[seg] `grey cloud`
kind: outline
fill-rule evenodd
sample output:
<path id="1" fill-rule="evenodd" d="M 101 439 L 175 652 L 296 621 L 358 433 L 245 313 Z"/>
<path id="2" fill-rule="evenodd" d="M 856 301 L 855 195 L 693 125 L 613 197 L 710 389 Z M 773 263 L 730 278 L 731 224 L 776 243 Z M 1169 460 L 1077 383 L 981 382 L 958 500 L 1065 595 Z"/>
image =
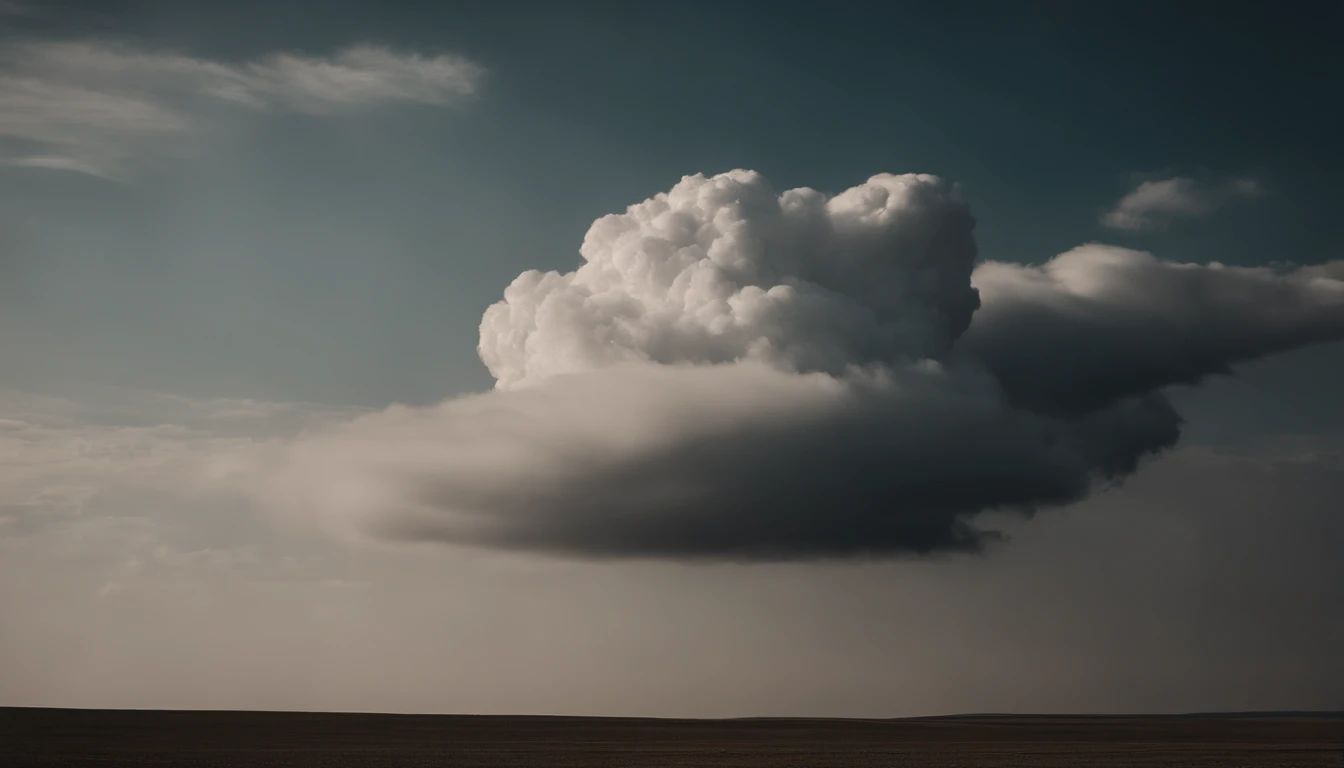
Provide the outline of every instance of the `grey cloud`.
<path id="1" fill-rule="evenodd" d="M 1181 420 L 1160 396 L 1129 400 L 1079 419 L 1063 420 L 1002 407 L 990 380 L 974 371 L 921 366 L 838 380 L 823 374 L 800 375 L 753 363 L 703 366 L 622 365 L 597 372 L 560 376 L 543 385 L 461 398 L 430 409 L 399 408 L 307 434 L 254 456 L 269 501 L 392 539 L 431 540 L 592 556 L 762 560 L 979 550 L 999 535 L 972 523 L 976 515 L 991 508 L 1022 513 L 1083 498 L 1091 487 L 1134 471 L 1140 459 L 1176 442 Z"/>
<path id="2" fill-rule="evenodd" d="M 969 404 L 931 394 L 906 399 L 873 395 L 807 420 L 782 419 L 669 443 L 661 449 L 576 474 L 549 485 L 502 488 L 486 498 L 469 486 L 429 474 L 409 489 L 423 505 L 417 513 L 380 522 L 375 531 L 390 538 L 455 542 L 592 557 L 666 557 L 694 560 L 781 560 L 980 551 L 1003 535 L 974 521 L 978 513 L 996 509 L 1030 516 L 1037 507 L 1075 502 L 1097 484 L 1132 472 L 1141 458 L 1175 443 L 1180 419 L 1161 397 L 1129 402 L 1073 425 L 1016 414 L 984 404 Z M 459 509 L 468 498 L 489 510 L 489 516 L 465 525 L 443 512 Z"/>
<path id="3" fill-rule="evenodd" d="M 968 331 L 957 343 L 958 351 L 986 364 L 1013 404 L 1047 412 L 1082 413 L 1119 399 L 1176 384 L 1194 384 L 1211 375 L 1232 373 L 1232 365 L 1308 345 L 1344 338 L 1344 262 L 1301 268 L 1248 268 L 1163 262 L 1148 253 L 1094 243 L 1069 251 L 1038 267 L 998 263 L 980 265 L 973 279 L 985 302 Z"/>
<path id="4" fill-rule="evenodd" d="M 1263 192 L 1258 183 L 1250 179 L 1241 179 L 1221 184 L 1210 184 L 1184 177 L 1175 177 L 1165 179 L 1144 181 L 1119 201 L 1115 207 L 1101 216 L 1100 223 L 1110 228 L 1126 230 L 1145 230 L 1159 227 L 1178 217 L 1195 217 L 1206 216 L 1231 200 L 1257 197 Z"/>
<path id="5" fill-rule="evenodd" d="M 138 159 L 183 151 L 185 138 L 204 132 L 222 108 L 329 115 L 394 103 L 445 106 L 474 93 L 485 70 L 462 56 L 410 54 L 372 45 L 355 45 L 323 57 L 281 52 L 244 62 L 223 62 L 105 42 L 64 42 L 30 41 L 10 44 L 0 59 L 0 137 L 36 151 L 11 151 L 3 163 L 113 176 Z"/>

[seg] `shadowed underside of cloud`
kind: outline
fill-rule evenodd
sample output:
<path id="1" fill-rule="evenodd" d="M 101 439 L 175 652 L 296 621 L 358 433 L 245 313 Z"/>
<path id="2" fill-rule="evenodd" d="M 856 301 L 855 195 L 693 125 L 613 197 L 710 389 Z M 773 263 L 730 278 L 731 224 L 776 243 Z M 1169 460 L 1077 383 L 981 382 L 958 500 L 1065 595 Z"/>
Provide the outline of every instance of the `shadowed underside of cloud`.
<path id="1" fill-rule="evenodd" d="M 1176 384 L 1194 384 L 1212 374 L 1231 374 L 1233 365 L 1302 346 L 1339 339 L 1344 331 L 1344 262 L 1287 270 L 1165 263 L 1144 252 L 1093 244 L 1071 250 L 1036 268 L 989 262 L 977 268 L 974 278 L 984 303 L 967 333 L 958 341 L 958 351 L 986 365 L 1013 404 L 1051 413 L 1083 414 L 1121 398 Z"/>
<path id="2" fill-rule="evenodd" d="M 598 556 L 777 559 L 978 549 L 996 534 L 971 525 L 973 514 L 991 508 L 1021 511 L 1081 499 L 1094 483 L 1126 475 L 1141 456 L 1175 443 L 1180 419 L 1160 396 L 1127 401 L 1072 423 L 1001 407 L 983 376 L 926 366 L 867 374 L 844 381 L 819 373 L 797 375 L 755 362 L 707 366 L 620 365 L 604 371 L 560 376 L 544 385 L 453 400 L 431 409 L 395 409 L 307 436 L 261 459 L 273 472 L 266 493 L 279 504 L 336 519 L 391 539 L 425 539 Z"/>
<path id="3" fill-rule="evenodd" d="M 1034 267 L 974 261 L 973 219 L 955 187 L 933 176 L 880 176 L 832 198 L 804 188 L 777 195 L 757 173 L 738 171 L 714 177 L 689 176 L 669 192 L 594 223 L 580 251 L 586 262 L 573 274 L 526 272 L 482 318 L 480 350 L 499 388 L 424 409 L 394 408 L 268 446 L 234 467 L 266 502 L 386 539 L 439 541 L 598 557 L 645 556 L 690 559 L 786 559 L 979 550 L 998 536 L 975 519 L 988 510 L 1025 513 L 1074 501 L 1137 470 L 1142 459 L 1176 443 L 1182 421 L 1160 388 L 1228 371 L 1231 364 L 1344 335 L 1344 264 L 1283 271 L 1163 263 L 1144 253 L 1091 244 Z"/>

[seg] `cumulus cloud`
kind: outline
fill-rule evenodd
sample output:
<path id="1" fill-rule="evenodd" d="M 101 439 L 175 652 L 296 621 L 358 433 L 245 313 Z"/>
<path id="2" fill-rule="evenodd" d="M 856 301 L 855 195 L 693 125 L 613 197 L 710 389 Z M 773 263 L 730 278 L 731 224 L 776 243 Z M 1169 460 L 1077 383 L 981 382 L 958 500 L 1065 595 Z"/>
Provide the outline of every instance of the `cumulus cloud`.
<path id="1" fill-rule="evenodd" d="M 1207 184 L 1184 176 L 1164 179 L 1144 181 L 1119 201 L 1114 208 L 1101 216 L 1100 223 L 1110 228 L 1128 230 L 1145 230 L 1157 228 L 1178 217 L 1199 217 L 1208 215 L 1230 201 L 1257 197 L 1263 193 L 1258 183 L 1251 179 L 1241 179 L 1221 184 Z"/>
<path id="2" fill-rule="evenodd" d="M 428 56 L 369 45 L 355 45 L 322 57 L 280 52 L 243 62 L 226 62 L 103 42 L 32 42 L 10 43 L 0 57 L 0 137 L 16 147 L 4 161 L 10 164 L 110 175 L 136 158 L 180 147 L 183 138 L 201 133 L 214 116 L 227 109 L 331 115 L 395 103 L 446 106 L 474 93 L 485 70 L 465 58 L 448 55 Z"/>
<path id="3" fill-rule="evenodd" d="M 837 374 L 852 365 L 939 357 L 967 326 L 979 302 L 969 280 L 976 253 L 970 210 L 952 185 L 929 175 L 881 175 L 830 199 L 812 189 L 795 189 L 778 196 L 758 173 L 735 171 L 715 177 L 689 176 L 669 192 L 593 223 L 579 252 L 587 262 L 572 274 L 525 272 L 506 289 L 504 301 L 487 309 L 481 325 L 480 354 L 502 389 L 624 361 L 697 364 L 757 360 Z"/>
<path id="4" fill-rule="evenodd" d="M 266 503 L 310 512 L 337 529 L 391 539 L 429 540 L 600 557 L 643 556 L 691 559 L 789 559 L 978 550 L 999 537 L 982 515 L 991 510 L 1022 513 L 1071 502 L 1135 472 L 1143 459 L 1176 443 L 1182 420 L 1160 389 L 1226 371 L 1237 362 L 1344 335 L 1344 283 L 1339 264 L 1280 271 L 1166 263 L 1140 252 L 1091 244 L 1034 267 L 987 262 L 975 267 L 974 221 L 955 187 L 936 177 L 881 175 L 831 198 L 808 188 L 776 193 L 758 173 L 735 171 L 710 178 L 689 176 L 670 191 L 593 223 L 580 250 L 584 262 L 574 273 L 523 273 L 483 316 L 480 355 L 497 379 L 497 391 L 450 400 L 431 408 L 394 408 L 268 446 L 230 466 Z"/>

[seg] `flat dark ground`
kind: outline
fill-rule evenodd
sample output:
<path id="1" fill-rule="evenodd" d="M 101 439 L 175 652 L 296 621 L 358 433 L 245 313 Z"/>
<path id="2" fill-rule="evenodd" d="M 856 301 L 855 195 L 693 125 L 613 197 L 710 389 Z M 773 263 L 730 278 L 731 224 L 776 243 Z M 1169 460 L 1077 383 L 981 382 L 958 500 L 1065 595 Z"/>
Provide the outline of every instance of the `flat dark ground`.
<path id="1" fill-rule="evenodd" d="M 1033 717 L 1029 716 L 982 716 L 897 720 L 757 719 L 715 721 L 552 717 L 448 716 L 238 712 L 118 711 L 0 708 L 0 766 L 178 766 L 197 768 L 244 766 L 351 768 L 358 766 L 517 766 L 634 768 L 640 766 L 849 766 L 986 768 L 994 765 L 1033 768 L 1108 766 L 1174 766 L 1311 768 L 1344 765 L 1344 716 Z"/>

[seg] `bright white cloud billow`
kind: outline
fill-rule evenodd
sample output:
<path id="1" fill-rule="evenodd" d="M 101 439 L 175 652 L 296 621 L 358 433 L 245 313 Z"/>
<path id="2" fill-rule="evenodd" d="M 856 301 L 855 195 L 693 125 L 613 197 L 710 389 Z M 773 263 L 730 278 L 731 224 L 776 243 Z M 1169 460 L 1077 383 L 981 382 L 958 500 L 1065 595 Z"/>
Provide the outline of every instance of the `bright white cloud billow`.
<path id="1" fill-rule="evenodd" d="M 480 355 L 502 388 L 535 382 L 559 373 L 582 371 L 621 361 L 704 364 L 748 359 L 782 363 L 797 369 L 840 373 L 855 364 L 941 356 L 969 322 L 979 302 L 969 280 L 976 253 L 970 210 L 952 185 L 928 175 L 880 175 L 831 199 L 811 189 L 795 189 L 778 196 L 758 173 L 735 171 L 715 177 L 690 176 L 670 191 L 593 223 L 580 251 L 586 263 L 572 274 L 525 272 L 505 290 L 505 300 L 487 309 L 481 326 Z"/>
<path id="2" fill-rule="evenodd" d="M 372 45 L 355 45 L 322 57 L 280 52 L 247 61 L 227 62 L 103 42 L 28 42 L 9 45 L 0 57 L 0 139 L 12 144 L 3 161 L 11 164 L 109 175 L 139 158 L 179 148 L 182 138 L 200 134 L 222 109 L 330 115 L 397 103 L 445 106 L 474 93 L 485 70 L 461 56 L 412 54 Z"/>
<path id="3" fill-rule="evenodd" d="M 1178 217 L 1199 217 L 1208 215 L 1232 200 L 1253 198 L 1263 194 L 1260 185 L 1252 179 L 1241 179 L 1222 184 L 1208 184 L 1184 176 L 1164 179 L 1144 181 L 1120 200 L 1114 208 L 1102 215 L 1100 221 L 1106 227 L 1125 230 L 1145 230 L 1157 228 Z"/>
<path id="4" fill-rule="evenodd" d="M 757 173 L 737 171 L 713 177 L 689 176 L 669 192 L 594 222 L 580 251 L 585 263 L 572 274 L 525 272 L 482 318 L 480 351 L 498 390 L 421 409 L 398 407 L 272 445 L 229 466 L 268 505 L 308 511 L 343 528 L 395 539 L 423 539 L 594 556 L 781 559 L 979 549 L 996 535 L 975 522 L 987 510 L 1025 511 L 1079 500 L 1094 488 L 1135 472 L 1141 460 L 1176 443 L 1182 420 L 1161 388 L 1228 371 L 1230 365 L 1306 345 L 1344 338 L 1344 284 L 1339 263 L 1287 271 L 1166 263 L 1142 252 L 1091 244 L 1034 267 L 974 261 L 973 218 L 953 187 L 937 177 L 881 175 L 831 198 L 806 188 L 776 194 Z"/>

